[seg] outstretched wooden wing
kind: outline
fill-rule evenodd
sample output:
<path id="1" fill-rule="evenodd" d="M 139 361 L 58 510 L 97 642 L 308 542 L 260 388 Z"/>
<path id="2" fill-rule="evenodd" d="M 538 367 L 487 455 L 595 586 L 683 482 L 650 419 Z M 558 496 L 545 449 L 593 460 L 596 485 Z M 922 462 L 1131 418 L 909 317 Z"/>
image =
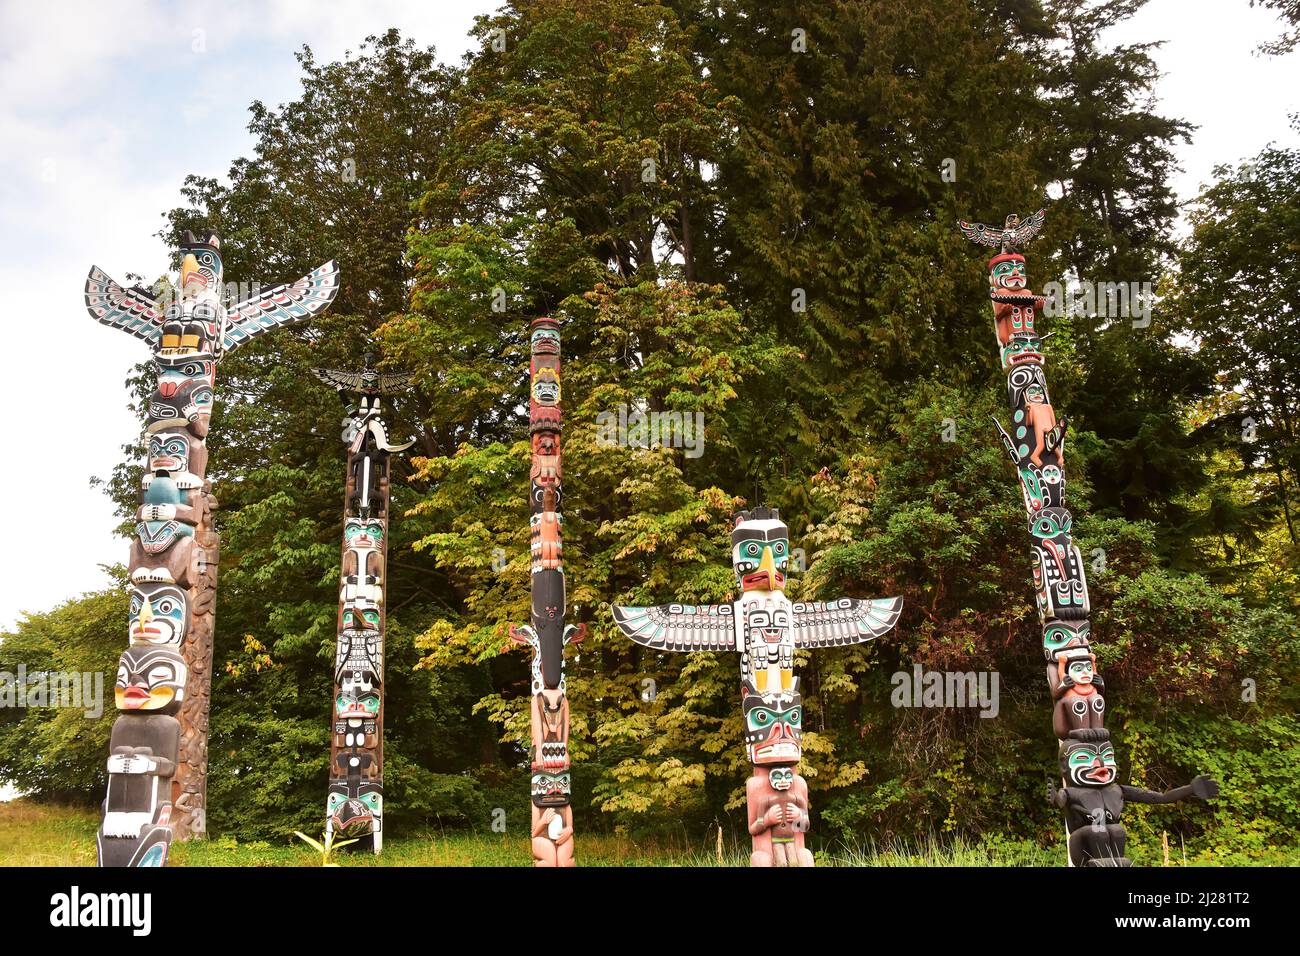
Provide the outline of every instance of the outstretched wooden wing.
<path id="1" fill-rule="evenodd" d="M 732 604 L 699 605 L 670 604 L 644 607 L 626 606 L 614 606 L 612 610 L 616 624 L 627 637 L 638 643 L 656 650 L 685 651 L 734 651 L 737 647 L 734 608 Z"/>
<path id="2" fill-rule="evenodd" d="M 349 372 L 320 368 L 310 369 L 316 377 L 326 384 L 338 389 L 348 391 L 358 391 L 362 388 L 363 375 L 359 372 Z"/>
<path id="3" fill-rule="evenodd" d="M 92 266 L 88 275 L 84 291 L 86 307 L 91 316 L 103 324 L 123 330 L 153 346 L 159 341 L 163 316 L 158 310 L 156 300 L 141 290 L 123 288 L 99 268 Z"/>
<path id="4" fill-rule="evenodd" d="M 977 243 L 995 247 L 1000 246 L 1003 240 L 1004 230 L 981 223 L 972 223 L 959 220 L 958 225 L 960 230 L 966 238 Z"/>
<path id="5" fill-rule="evenodd" d="M 1041 209 L 1030 216 L 1020 221 L 1012 232 L 1011 241 L 1017 247 L 1025 245 L 1039 233 L 1045 221 L 1045 209 Z"/>
<path id="6" fill-rule="evenodd" d="M 332 260 L 292 284 L 281 285 L 236 304 L 229 309 L 222 337 L 222 348 L 226 351 L 232 350 L 262 333 L 284 325 L 303 320 L 323 311 L 331 304 L 339 289 L 339 268 L 336 261 Z"/>
<path id="7" fill-rule="evenodd" d="M 365 392 L 369 391 L 385 394 L 400 390 L 414 379 L 414 373 L 407 372 L 385 373 L 376 373 L 372 371 L 362 371 L 350 372 L 319 368 L 312 368 L 313 374 L 323 382 L 341 390 L 355 392 Z"/>
<path id="8" fill-rule="evenodd" d="M 862 600 L 845 598 L 824 602 L 797 602 L 791 606 L 796 646 L 803 648 L 818 648 L 858 644 L 878 637 L 894 627 L 901 613 L 902 597 Z"/>

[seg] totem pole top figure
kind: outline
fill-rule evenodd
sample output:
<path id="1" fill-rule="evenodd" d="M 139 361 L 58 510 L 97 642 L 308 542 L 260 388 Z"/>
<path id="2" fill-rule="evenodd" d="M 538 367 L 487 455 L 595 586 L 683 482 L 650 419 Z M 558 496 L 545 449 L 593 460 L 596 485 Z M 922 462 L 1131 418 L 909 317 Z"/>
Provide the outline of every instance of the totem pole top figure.
<path id="1" fill-rule="evenodd" d="M 219 240 L 214 233 L 200 241 L 187 229 L 181 247 L 181 268 L 178 294 L 162 296 L 141 286 L 123 288 L 96 266 L 90 269 L 85 288 L 86 308 L 98 322 L 126 331 L 151 345 L 161 368 L 195 362 L 209 362 L 202 370 L 211 377 L 210 363 L 262 333 L 318 314 L 330 305 L 338 290 L 338 264 L 333 259 L 292 284 L 284 284 L 246 298 L 227 308 L 223 305 L 223 271 Z"/>
<path id="2" fill-rule="evenodd" d="M 1001 255 L 1014 255 L 1038 235 L 1045 221 L 1045 209 L 1041 209 L 1024 220 L 1014 213 L 1008 215 L 1001 229 L 984 224 L 959 221 L 959 226 L 963 234 L 970 240 L 983 245 L 999 247 Z"/>
<path id="3" fill-rule="evenodd" d="M 377 450 L 387 453 L 399 453 L 411 447 L 416 439 L 400 444 L 393 444 L 389 438 L 380 396 L 396 393 L 410 383 L 414 376 L 409 372 L 383 373 L 373 368 L 373 356 L 367 353 L 362 370 L 348 372 L 317 368 L 312 369 L 313 374 L 323 382 L 336 388 L 347 409 L 343 422 L 343 440 L 354 453 L 361 450 L 367 435 L 373 436 Z"/>

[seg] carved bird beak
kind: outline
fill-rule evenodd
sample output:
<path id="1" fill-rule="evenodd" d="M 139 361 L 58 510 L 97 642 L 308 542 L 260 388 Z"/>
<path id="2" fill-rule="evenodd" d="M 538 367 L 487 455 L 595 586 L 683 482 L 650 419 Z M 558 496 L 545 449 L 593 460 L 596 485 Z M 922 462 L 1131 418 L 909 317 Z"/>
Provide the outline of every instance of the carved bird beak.
<path id="1" fill-rule="evenodd" d="M 191 277 L 195 277 L 201 284 L 202 279 L 197 261 L 193 254 L 187 254 L 182 261 L 181 270 L 181 286 L 183 290 L 189 287 L 191 283 Z"/>

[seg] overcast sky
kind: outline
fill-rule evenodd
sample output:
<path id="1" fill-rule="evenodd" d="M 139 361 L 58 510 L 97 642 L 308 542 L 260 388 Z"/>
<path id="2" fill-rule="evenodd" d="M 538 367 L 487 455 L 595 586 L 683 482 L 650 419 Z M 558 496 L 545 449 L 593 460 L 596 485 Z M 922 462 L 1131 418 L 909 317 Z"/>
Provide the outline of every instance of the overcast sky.
<path id="1" fill-rule="evenodd" d="M 0 278 L 7 305 L 0 326 L 0 395 L 18 424 L 40 424 L 42 433 L 11 433 L 0 474 L 0 495 L 14 519 L 32 511 L 34 534 L 0 549 L 0 629 L 11 627 L 23 611 L 40 611 L 108 581 L 97 565 L 125 562 L 129 543 L 114 535 L 115 520 L 109 499 L 89 486 L 90 477 L 108 475 L 140 428 L 126 408 L 125 376 L 146 353 L 142 342 L 90 320 L 82 303 L 83 280 L 92 262 L 121 281 L 131 271 L 153 279 L 166 268 L 169 252 L 155 236 L 187 173 L 223 177 L 231 161 L 251 149 L 246 106 L 256 98 L 272 106 L 296 98 L 299 73 L 293 52 L 308 43 L 321 63 L 338 58 L 367 36 L 395 26 L 422 45 L 435 45 L 444 60 L 459 61 L 468 48 L 467 32 L 475 15 L 495 9 L 496 1 L 329 2 L 310 0 L 246 3 L 65 0 L 59 3 L 4 3 L 0 8 Z M 1295 145 L 1286 115 L 1300 110 L 1300 52 L 1284 58 L 1260 58 L 1252 49 L 1281 32 L 1275 17 L 1240 0 L 1156 0 L 1114 34 L 1116 42 L 1168 41 L 1155 55 L 1165 75 L 1159 87 L 1160 110 L 1199 125 L 1194 142 L 1178 151 L 1185 172 L 1175 181 L 1181 197 L 1191 198 L 1216 164 L 1246 158 L 1270 141 Z"/>

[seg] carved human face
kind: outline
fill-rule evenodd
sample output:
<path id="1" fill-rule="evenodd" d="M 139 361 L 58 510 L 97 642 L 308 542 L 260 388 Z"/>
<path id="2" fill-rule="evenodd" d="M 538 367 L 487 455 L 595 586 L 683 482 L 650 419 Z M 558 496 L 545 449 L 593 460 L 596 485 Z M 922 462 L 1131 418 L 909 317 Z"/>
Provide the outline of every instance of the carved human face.
<path id="1" fill-rule="evenodd" d="M 560 381 L 554 369 L 544 367 L 536 370 L 532 382 L 532 398 L 539 406 L 554 406 L 559 403 L 561 395 Z"/>
<path id="2" fill-rule="evenodd" d="M 170 429 L 150 435 L 147 467 L 150 472 L 175 474 L 189 471 L 190 453 L 190 443 L 187 433 Z"/>
<path id="3" fill-rule="evenodd" d="M 368 720 L 377 717 L 380 707 L 380 697 L 374 684 L 373 675 L 369 670 L 363 668 L 345 669 L 339 681 L 339 691 L 335 701 L 335 716 L 341 720 Z"/>
<path id="4" fill-rule="evenodd" d="M 345 548 L 354 549 L 377 550 L 382 547 L 385 533 L 385 526 L 382 520 L 373 518 L 367 519 L 349 517 L 345 522 L 344 533 Z"/>
<path id="5" fill-rule="evenodd" d="M 742 704 L 745 726 L 746 746 L 751 762 L 757 766 L 792 765 L 800 761 L 802 733 L 802 697 L 796 690 L 792 693 L 761 695 L 749 688 L 745 688 Z"/>
<path id="6" fill-rule="evenodd" d="M 992 267 L 990 274 L 990 283 L 993 287 L 1009 290 L 1023 289 L 1027 282 L 1024 258 L 1017 256 L 996 262 Z"/>
<path id="7" fill-rule="evenodd" d="M 147 645 L 132 645 L 121 655 L 115 689 L 115 703 L 119 710 L 130 710 L 167 712 L 183 700 L 187 676 L 187 668 L 181 655 L 171 647 Z"/>
<path id="8" fill-rule="evenodd" d="M 172 584 L 160 583 L 138 583 L 131 587 L 128 626 L 131 644 L 179 646 L 186 634 L 189 622 L 188 596 L 186 591 Z"/>
<path id="9" fill-rule="evenodd" d="M 1071 784 L 1089 787 L 1101 787 L 1113 783 L 1117 774 L 1114 750 L 1109 741 L 1089 741 L 1069 740 L 1061 753 L 1060 764 L 1063 775 Z"/>
<path id="10" fill-rule="evenodd" d="M 775 519 L 742 520 L 737 523 L 732 534 L 732 562 L 737 582 L 744 591 L 757 590 L 779 591 L 783 589 L 789 558 L 788 529 L 784 523 Z"/>
<path id="11" fill-rule="evenodd" d="M 1087 686 L 1092 684 L 1095 674 L 1094 660 L 1090 657 L 1076 658 L 1069 661 L 1065 668 L 1065 674 L 1078 686 Z"/>
<path id="12" fill-rule="evenodd" d="M 532 774 L 531 783 L 532 802 L 537 808 L 569 806 L 571 797 L 571 783 L 569 771 L 556 773 L 539 771 Z"/>
<path id="13" fill-rule="evenodd" d="M 1063 621 L 1055 620 L 1044 627 L 1043 635 L 1044 651 L 1049 661 L 1055 659 L 1057 653 L 1071 647 L 1085 647 L 1089 645 L 1090 627 L 1089 621 Z"/>
<path id="14" fill-rule="evenodd" d="M 532 354 L 560 354 L 560 335 L 558 330 L 549 328 L 538 328 L 532 334 L 530 342 Z"/>
<path id="15" fill-rule="evenodd" d="M 781 791 L 787 791 L 792 787 L 795 774 L 793 767 L 773 767 L 768 772 L 769 782 L 774 790 Z"/>

